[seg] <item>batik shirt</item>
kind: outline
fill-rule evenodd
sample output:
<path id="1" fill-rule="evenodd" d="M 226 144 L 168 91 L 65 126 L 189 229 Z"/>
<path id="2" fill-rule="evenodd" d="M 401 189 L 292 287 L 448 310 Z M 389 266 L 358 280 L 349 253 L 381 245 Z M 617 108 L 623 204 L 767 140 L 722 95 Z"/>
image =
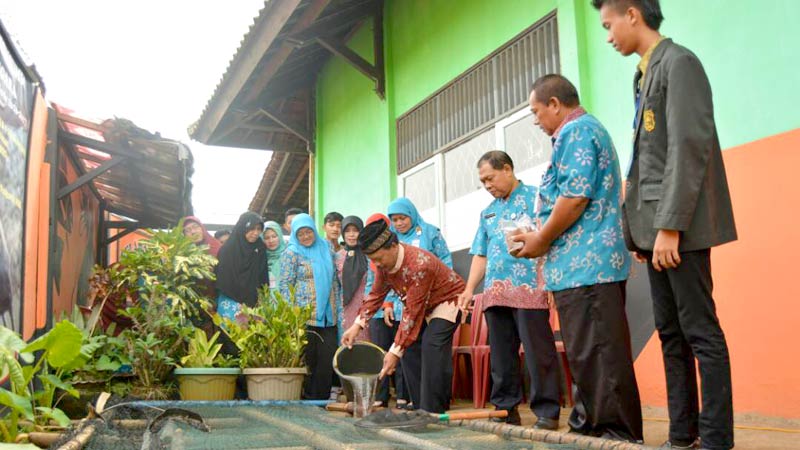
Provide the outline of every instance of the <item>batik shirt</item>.
<path id="1" fill-rule="evenodd" d="M 621 178 L 618 158 L 609 134 L 599 121 L 581 109 L 568 116 L 553 136 L 553 149 L 551 162 L 543 177 L 540 189 L 540 219 L 544 224 L 551 214 L 558 197 L 577 198 L 588 198 L 589 202 L 583 213 L 573 225 L 553 241 L 544 263 L 544 275 L 547 291 L 560 291 L 565 289 L 624 280 L 629 276 L 630 260 L 622 235 L 621 196 Z"/>
<path id="2" fill-rule="evenodd" d="M 284 298 L 290 298 L 291 289 L 294 289 L 295 297 L 299 304 L 304 306 L 310 303 L 314 305 L 315 311 L 308 325 L 320 327 L 338 326 L 343 323 L 342 289 L 338 274 L 334 271 L 329 298 L 327 302 L 318 301 L 314 280 L 313 268 L 310 260 L 288 249 L 282 254 L 280 268 L 279 291 Z M 327 308 L 324 314 L 317 314 L 318 307 Z M 331 251 L 332 263 L 334 260 L 334 255 Z M 316 320 L 319 315 L 324 320 Z M 338 332 L 342 332 L 341 327 Z"/>
<path id="3" fill-rule="evenodd" d="M 517 221 L 525 217 L 535 219 L 535 204 L 538 188 L 520 183 L 511 193 L 507 199 L 496 198 L 488 207 L 481 212 L 479 225 L 470 251 L 471 255 L 485 256 L 487 265 L 484 280 L 483 309 L 494 306 L 500 306 L 525 309 L 547 309 L 547 293 L 540 288 L 537 291 L 537 269 L 535 260 L 514 257 L 509 254 L 504 232 L 500 225 L 501 220 Z"/>
<path id="4" fill-rule="evenodd" d="M 418 339 L 424 320 L 439 318 L 455 322 L 458 314 L 457 306 L 458 296 L 465 288 L 464 280 L 432 253 L 406 244 L 397 244 L 402 247 L 399 253 L 398 265 L 391 271 L 379 268 L 375 275 L 375 281 L 370 292 L 361 305 L 356 322 L 365 327 L 369 320 L 382 305 L 386 296 L 392 290 L 400 294 L 400 300 L 404 305 L 403 316 L 390 351 L 401 357 L 405 349 Z"/>

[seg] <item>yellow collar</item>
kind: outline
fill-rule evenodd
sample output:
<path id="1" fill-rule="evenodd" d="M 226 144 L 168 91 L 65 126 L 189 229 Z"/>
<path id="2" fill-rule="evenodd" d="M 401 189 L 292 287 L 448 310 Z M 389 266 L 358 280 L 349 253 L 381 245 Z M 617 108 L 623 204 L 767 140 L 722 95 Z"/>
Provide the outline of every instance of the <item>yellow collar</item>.
<path id="1" fill-rule="evenodd" d="M 662 35 L 656 42 L 651 45 L 642 57 L 638 65 L 638 69 L 642 74 L 640 81 L 640 87 L 644 80 L 646 72 L 652 55 L 657 46 L 666 38 Z"/>

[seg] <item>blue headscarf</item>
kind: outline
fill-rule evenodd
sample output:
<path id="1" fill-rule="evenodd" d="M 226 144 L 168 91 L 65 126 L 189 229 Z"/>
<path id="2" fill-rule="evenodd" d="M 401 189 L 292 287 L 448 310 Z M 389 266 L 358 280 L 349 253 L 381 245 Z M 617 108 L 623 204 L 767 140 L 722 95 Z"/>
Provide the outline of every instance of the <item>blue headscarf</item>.
<path id="1" fill-rule="evenodd" d="M 390 203 L 387 214 L 391 220 L 392 215 L 399 214 L 410 217 L 411 221 L 411 228 L 405 233 L 399 233 L 392 224 L 391 230 L 397 234 L 399 240 L 403 243 L 413 245 L 424 250 L 432 251 L 433 241 L 439 233 L 439 229 L 423 220 L 414 204 L 406 197 L 401 197 Z M 419 240 L 418 245 L 415 241 Z"/>
<path id="2" fill-rule="evenodd" d="M 330 244 L 318 234 L 313 218 L 307 214 L 303 213 L 295 216 L 292 221 L 292 229 L 287 249 L 298 255 L 303 256 L 311 262 L 315 287 L 317 308 L 316 319 L 318 323 L 333 323 L 332 310 L 330 306 L 330 297 L 335 269 Z M 310 228 L 315 234 L 314 243 L 309 247 L 302 245 L 297 238 L 297 232 L 302 228 Z"/>

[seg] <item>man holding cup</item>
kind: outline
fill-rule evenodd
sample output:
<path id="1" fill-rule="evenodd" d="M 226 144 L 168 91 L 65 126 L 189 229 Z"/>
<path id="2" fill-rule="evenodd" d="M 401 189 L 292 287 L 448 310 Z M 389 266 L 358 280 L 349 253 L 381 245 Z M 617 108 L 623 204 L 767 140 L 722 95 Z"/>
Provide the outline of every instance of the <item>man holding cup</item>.
<path id="1" fill-rule="evenodd" d="M 493 383 L 490 401 L 499 410 L 509 410 L 508 418 L 501 419 L 508 423 L 520 425 L 520 416 L 516 406 L 522 401 L 522 378 L 519 367 L 519 349 L 521 344 L 525 351 L 526 364 L 531 378 L 530 407 L 538 419 L 533 428 L 553 430 L 558 428 L 560 410 L 558 361 L 552 330 L 550 326 L 547 294 L 537 284 L 537 261 L 515 258 L 509 254 L 508 237 L 530 231 L 536 214 L 535 206 L 538 190 L 521 182 L 516 178 L 512 159 L 504 151 L 490 151 L 483 155 L 477 163 L 481 183 L 495 199 L 481 214 L 479 226 L 470 252 L 473 256 L 468 280 L 464 291 L 459 297 L 459 304 L 465 314 L 478 283 L 484 277 L 483 309 L 487 322 L 489 335 L 491 374 Z"/>
<path id="2" fill-rule="evenodd" d="M 642 440 L 642 422 L 640 400 L 633 367 L 629 332 L 625 310 L 625 284 L 630 268 L 630 260 L 622 235 L 621 198 L 621 178 L 618 158 L 609 134 L 600 122 L 581 108 L 576 88 L 564 76 L 552 74 L 541 77 L 534 83 L 529 102 L 535 121 L 554 141 L 551 162 L 541 181 L 539 219 L 543 222 L 540 230 L 511 238 L 525 244 L 516 254 L 521 257 L 538 257 L 546 254 L 543 272 L 547 290 L 553 292 L 561 323 L 561 330 L 567 356 L 578 390 L 577 401 L 569 423 L 573 432 L 637 442 Z"/>

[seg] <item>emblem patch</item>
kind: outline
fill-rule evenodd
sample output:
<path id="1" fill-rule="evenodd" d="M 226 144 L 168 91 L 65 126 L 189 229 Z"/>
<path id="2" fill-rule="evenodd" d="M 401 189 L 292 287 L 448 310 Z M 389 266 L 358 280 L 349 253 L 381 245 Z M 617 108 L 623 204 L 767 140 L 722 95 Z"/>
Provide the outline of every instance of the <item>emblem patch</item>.
<path id="1" fill-rule="evenodd" d="M 652 132 L 655 128 L 655 119 L 654 112 L 649 109 L 644 111 L 643 118 L 644 127 L 647 132 Z"/>

